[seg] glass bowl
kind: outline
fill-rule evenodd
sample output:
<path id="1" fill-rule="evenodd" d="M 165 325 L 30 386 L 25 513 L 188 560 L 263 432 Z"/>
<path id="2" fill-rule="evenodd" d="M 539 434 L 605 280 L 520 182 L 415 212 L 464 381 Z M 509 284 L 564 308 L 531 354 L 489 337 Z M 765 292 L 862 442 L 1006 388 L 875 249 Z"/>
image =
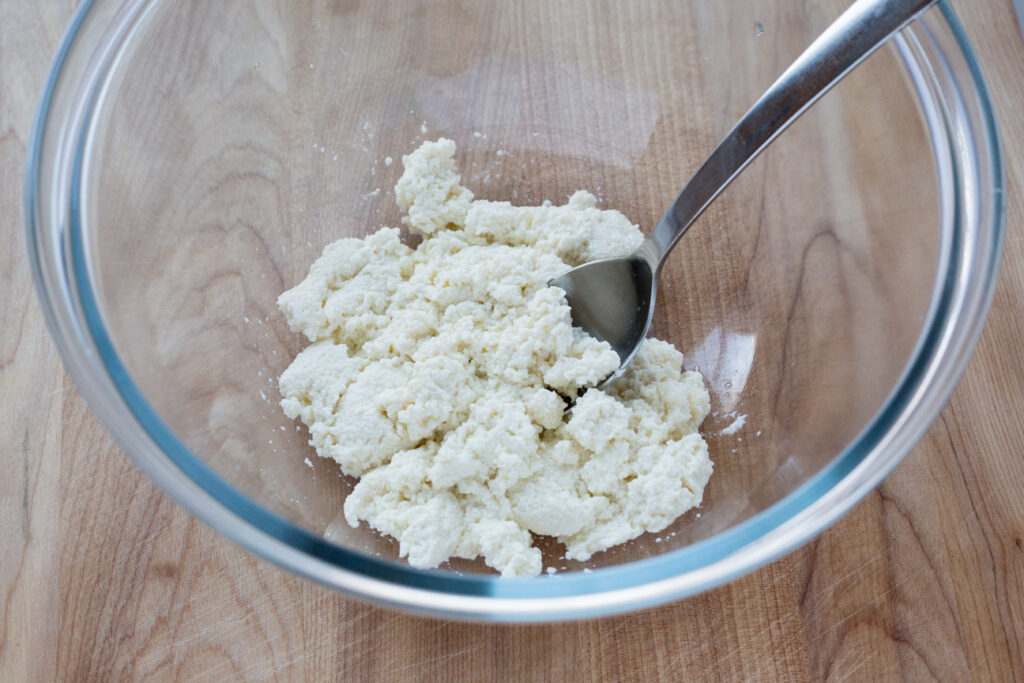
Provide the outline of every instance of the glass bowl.
<path id="1" fill-rule="evenodd" d="M 139 467 L 186 508 L 244 548 L 301 575 L 365 599 L 426 613 L 499 621 L 564 619 L 632 609 L 703 591 L 757 568 L 812 538 L 853 506 L 898 463 L 934 420 L 962 371 L 982 325 L 999 264 L 1003 230 L 1001 162 L 992 110 L 972 52 L 952 8 L 940 2 L 829 93 L 740 177 L 689 232 L 667 265 L 652 333 L 675 344 L 709 382 L 713 413 L 703 426 L 716 468 L 699 511 L 584 563 L 566 561 L 557 542 L 538 538 L 553 576 L 502 579 L 476 562 L 458 561 L 429 572 L 406 566 L 391 539 L 346 525 L 339 513 L 352 482 L 314 454 L 305 431 L 279 410 L 276 379 L 305 341 L 288 330 L 274 299 L 300 280 L 326 243 L 400 222 L 393 193 L 402 157 L 424 140 L 444 136 L 457 141 L 464 183 L 482 198 L 555 203 L 583 188 L 648 229 L 715 143 L 775 77 L 848 3 L 745 0 L 729 2 L 535 3 L 471 2 L 331 3 L 85 0 L 77 11 L 45 86 L 31 144 L 26 190 L 29 249 L 41 303 L 66 365 L 92 408 Z"/>

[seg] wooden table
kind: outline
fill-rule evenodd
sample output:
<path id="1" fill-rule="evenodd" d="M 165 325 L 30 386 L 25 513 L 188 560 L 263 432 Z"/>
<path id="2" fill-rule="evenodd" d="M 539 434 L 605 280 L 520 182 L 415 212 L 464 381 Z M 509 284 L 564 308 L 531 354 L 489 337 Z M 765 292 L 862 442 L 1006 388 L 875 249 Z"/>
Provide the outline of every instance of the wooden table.
<path id="1" fill-rule="evenodd" d="M 362 604 L 300 580 L 239 550 L 169 500 L 119 452 L 77 393 L 48 337 L 32 288 L 22 232 L 22 173 L 32 112 L 50 57 L 74 7 L 68 0 L 0 4 L 0 305 L 0 526 L 5 541 L 0 558 L 0 680 L 236 679 L 556 679 L 707 678 L 772 680 L 888 677 L 1024 681 L 1024 303 L 1024 201 L 1024 46 L 1009 0 L 956 2 L 983 63 L 997 108 L 1006 150 L 1008 234 L 1004 264 L 988 325 L 970 367 L 947 408 L 919 446 L 882 485 L 833 528 L 799 550 L 760 571 L 699 597 L 636 614 L 576 624 L 506 627 L 426 620 Z"/>

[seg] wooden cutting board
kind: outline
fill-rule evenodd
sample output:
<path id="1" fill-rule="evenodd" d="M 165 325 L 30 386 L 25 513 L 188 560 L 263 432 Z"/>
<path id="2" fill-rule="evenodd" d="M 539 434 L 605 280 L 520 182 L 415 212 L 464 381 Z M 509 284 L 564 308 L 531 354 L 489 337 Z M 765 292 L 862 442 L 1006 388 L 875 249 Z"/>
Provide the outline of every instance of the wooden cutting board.
<path id="1" fill-rule="evenodd" d="M 238 550 L 168 499 L 120 453 L 77 394 L 48 336 L 32 289 L 22 230 L 22 176 L 32 112 L 53 51 L 74 9 L 71 1 L 0 3 L 0 292 L 0 531 L 0 680 L 243 679 L 604 680 L 705 678 L 770 680 L 911 678 L 1024 680 L 1024 237 L 1024 178 L 1024 48 L 1010 0 L 954 2 L 977 49 L 997 107 L 1005 148 L 1008 207 L 1006 255 L 989 322 L 968 371 L 939 420 L 897 470 L 845 518 L 810 544 L 749 576 L 695 598 L 635 614 L 575 624 L 507 627 L 446 622 L 406 616 L 351 600 L 306 582 Z"/>

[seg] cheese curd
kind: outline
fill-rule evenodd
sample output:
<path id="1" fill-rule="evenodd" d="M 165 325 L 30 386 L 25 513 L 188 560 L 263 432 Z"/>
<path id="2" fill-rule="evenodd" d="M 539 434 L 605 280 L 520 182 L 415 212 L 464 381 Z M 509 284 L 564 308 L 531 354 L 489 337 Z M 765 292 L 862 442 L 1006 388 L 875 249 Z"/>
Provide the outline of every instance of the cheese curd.
<path id="1" fill-rule="evenodd" d="M 415 567 L 435 567 L 452 557 L 480 558 L 504 575 L 533 576 L 542 570 L 541 552 L 533 546 L 532 534 L 556 536 L 565 546 L 567 559 L 580 560 L 649 531 L 660 531 L 699 502 L 713 467 L 698 428 L 709 410 L 709 398 L 700 374 L 682 371 L 682 355 L 668 343 L 648 338 L 624 374 L 602 391 L 592 387 L 616 369 L 619 359 L 610 346 L 573 327 L 563 290 L 545 285 L 550 278 L 586 261 L 631 253 L 644 237 L 620 212 L 597 209 L 594 195 L 578 191 L 562 206 L 515 207 L 508 203 L 477 200 L 459 181 L 452 140 L 438 139 L 403 157 L 404 171 L 394 190 L 407 227 L 424 238 L 414 250 L 401 242 L 398 229 L 384 228 L 363 239 L 342 239 L 328 246 L 303 281 L 277 300 L 292 329 L 311 341 L 278 380 L 286 415 L 303 420 L 318 455 L 336 461 L 345 473 L 360 478 L 343 509 L 352 527 L 363 521 L 400 541 L 400 553 Z M 566 399 L 584 390 L 571 412 L 565 415 Z"/>

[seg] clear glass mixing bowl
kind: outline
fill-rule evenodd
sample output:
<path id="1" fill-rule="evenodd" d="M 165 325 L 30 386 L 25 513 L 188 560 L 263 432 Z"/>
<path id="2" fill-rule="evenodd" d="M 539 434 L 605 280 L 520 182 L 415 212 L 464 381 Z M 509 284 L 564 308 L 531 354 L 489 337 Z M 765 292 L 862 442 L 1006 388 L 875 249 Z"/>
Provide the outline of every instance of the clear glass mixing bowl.
<path id="1" fill-rule="evenodd" d="M 456 139 L 465 184 L 483 198 L 540 203 L 585 188 L 644 227 L 650 227 L 716 141 L 775 77 L 848 3 L 757 0 L 605 3 L 404 2 L 84 1 L 62 45 L 43 94 L 30 153 L 26 198 L 31 257 L 42 305 L 69 370 L 95 411 L 132 459 L 175 499 L 230 539 L 295 573 L 361 597 L 422 612 L 483 619 L 544 620 L 621 611 L 695 593 L 753 570 L 811 538 L 849 509 L 898 463 L 934 419 L 962 371 L 981 327 L 998 267 L 1002 237 L 1002 169 L 991 105 L 960 23 L 942 2 L 842 82 L 750 167 L 689 233 L 667 267 L 653 334 L 674 343 L 708 378 L 715 414 L 704 424 L 716 468 L 702 507 L 665 529 L 576 564 L 562 559 L 559 544 L 541 538 L 546 564 L 562 571 L 534 579 L 500 579 L 477 563 L 459 562 L 435 571 L 418 571 L 398 560 L 396 544 L 366 529 L 351 530 L 338 516 L 352 482 L 311 452 L 305 431 L 283 417 L 275 380 L 304 341 L 289 331 L 274 303 L 278 293 L 299 281 L 326 243 L 400 221 L 392 190 L 403 154 L 437 135 Z"/>

